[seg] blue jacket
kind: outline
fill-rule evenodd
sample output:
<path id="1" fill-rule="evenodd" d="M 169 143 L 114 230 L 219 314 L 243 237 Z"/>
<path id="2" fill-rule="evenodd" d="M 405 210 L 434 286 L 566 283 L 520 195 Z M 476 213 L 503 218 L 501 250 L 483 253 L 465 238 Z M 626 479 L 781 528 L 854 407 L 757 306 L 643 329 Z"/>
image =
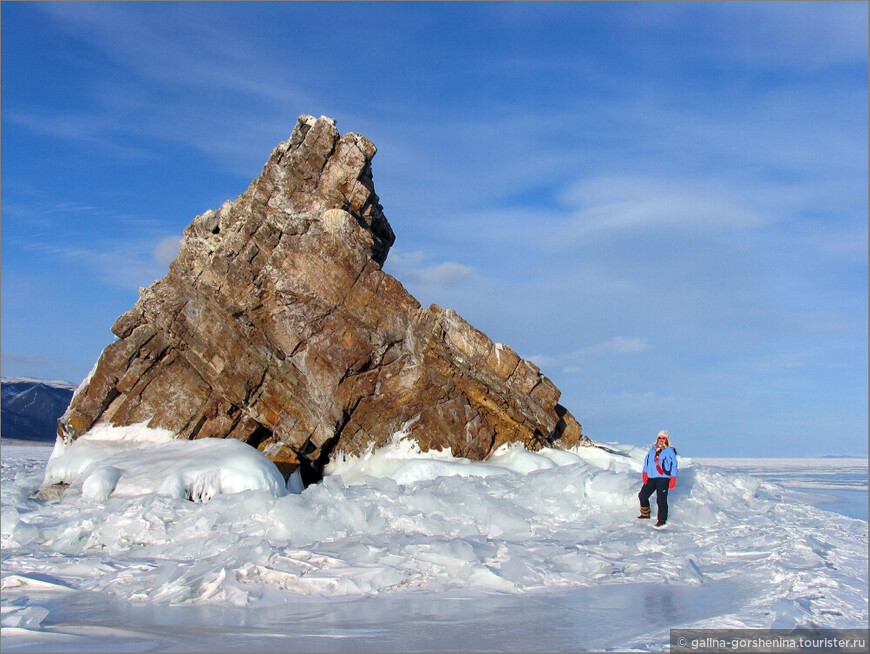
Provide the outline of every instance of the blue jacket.
<path id="1" fill-rule="evenodd" d="M 659 473 L 656 467 L 655 458 L 656 445 L 653 445 L 646 456 L 644 463 L 643 470 L 650 478 L 663 477 L 673 477 L 677 476 L 678 467 L 676 453 L 673 447 L 667 447 L 663 448 L 659 456 L 659 464 L 665 474 Z"/>

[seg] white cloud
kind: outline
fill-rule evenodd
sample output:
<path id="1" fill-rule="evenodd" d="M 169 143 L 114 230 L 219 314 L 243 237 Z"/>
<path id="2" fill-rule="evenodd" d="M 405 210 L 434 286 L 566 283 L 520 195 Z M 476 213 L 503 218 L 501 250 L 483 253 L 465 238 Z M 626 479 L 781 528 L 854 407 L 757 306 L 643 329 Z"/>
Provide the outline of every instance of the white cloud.
<path id="1" fill-rule="evenodd" d="M 159 241 L 153 252 L 153 258 L 156 264 L 161 267 L 168 267 L 171 262 L 176 258 L 181 246 L 181 236 L 170 236 L 164 238 Z"/>
<path id="2" fill-rule="evenodd" d="M 402 283 L 412 287 L 423 287 L 429 290 L 435 289 L 452 290 L 464 287 L 479 281 L 479 275 L 473 267 L 453 261 L 446 261 L 431 265 L 426 265 L 429 255 L 422 251 L 403 252 L 392 250 L 388 258 L 385 268 Z"/>
<path id="3" fill-rule="evenodd" d="M 648 391 L 644 392 L 624 392 L 612 398 L 618 402 L 629 405 L 637 409 L 638 408 L 648 409 L 653 407 L 657 407 L 664 402 L 674 402 L 675 398 L 671 396 L 663 396 L 654 391 Z"/>
<path id="4" fill-rule="evenodd" d="M 116 288 L 135 290 L 148 285 L 165 275 L 167 266 L 171 259 L 166 260 L 173 248 L 177 251 L 178 237 L 168 237 L 160 240 L 156 246 L 148 242 L 115 242 L 96 247 L 72 246 L 37 243 L 29 243 L 24 247 L 50 257 L 59 259 L 93 269 L 105 283 Z"/>
<path id="5" fill-rule="evenodd" d="M 527 357 L 542 369 L 552 369 L 561 367 L 567 373 L 574 373 L 583 371 L 583 363 L 593 358 L 604 358 L 616 356 L 639 354 L 650 350 L 648 339 L 644 337 L 615 336 L 610 339 L 587 346 L 571 352 L 555 356 L 538 354 Z"/>
<path id="6" fill-rule="evenodd" d="M 474 268 L 466 265 L 450 261 L 420 269 L 416 271 L 416 276 L 419 281 L 424 284 L 437 286 L 447 288 L 455 288 L 471 281 L 475 278 L 476 274 Z"/>
<path id="7" fill-rule="evenodd" d="M 647 339 L 642 337 L 631 337 L 617 336 L 605 342 L 591 346 L 580 351 L 583 356 L 598 355 L 614 353 L 617 354 L 628 354 L 644 352 L 649 349 Z"/>
<path id="8" fill-rule="evenodd" d="M 428 255 L 424 252 L 419 250 L 415 251 L 405 252 L 397 248 L 391 248 L 388 259 L 390 266 L 400 270 L 406 270 L 420 267 L 425 261 Z"/>
<path id="9" fill-rule="evenodd" d="M 577 350 L 564 357 L 565 365 L 564 370 L 568 373 L 582 372 L 583 362 L 591 358 L 596 358 L 643 353 L 649 349 L 648 339 L 644 337 L 636 337 L 616 336 L 607 340 Z"/>
<path id="10" fill-rule="evenodd" d="M 572 243 L 592 235 L 618 234 L 625 231 L 678 230 L 692 230 L 711 231 L 744 229 L 762 225 L 766 220 L 763 215 L 744 206 L 735 190 L 724 185 L 676 179 L 662 179 L 619 177 L 600 177 L 583 181 L 568 188 L 561 198 L 565 204 L 580 207 L 565 223 L 562 229 L 563 241 Z"/>
<path id="11" fill-rule="evenodd" d="M 114 138 L 116 134 L 127 129 L 119 120 L 116 112 L 111 111 L 89 110 L 85 113 L 39 109 L 18 109 L 6 112 L 4 118 L 34 133 L 51 139 L 79 141 L 98 146 L 107 152 L 127 162 L 138 162 L 153 159 L 154 155 L 143 148 L 131 145 L 130 140 Z"/>
<path id="12" fill-rule="evenodd" d="M 562 365 L 563 361 L 557 357 L 537 354 L 525 357 L 523 357 L 531 361 L 543 371 L 556 368 Z"/>

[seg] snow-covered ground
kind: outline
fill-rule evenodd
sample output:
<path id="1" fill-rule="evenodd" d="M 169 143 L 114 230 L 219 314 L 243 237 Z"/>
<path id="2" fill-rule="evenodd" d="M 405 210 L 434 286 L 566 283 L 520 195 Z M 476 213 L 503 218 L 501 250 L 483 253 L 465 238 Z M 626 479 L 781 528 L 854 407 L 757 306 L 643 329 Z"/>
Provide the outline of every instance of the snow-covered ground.
<path id="1" fill-rule="evenodd" d="M 334 462 L 323 482 L 298 493 L 275 487 L 268 466 L 205 441 L 195 452 L 184 445 L 132 438 L 123 446 L 93 443 L 95 458 L 81 448 L 58 447 L 46 471 L 51 448 L 2 446 L 2 638 L 4 651 L 493 651 L 665 650 L 671 628 L 754 627 L 868 627 L 867 460 L 819 459 L 703 462 L 682 458 L 667 528 L 659 531 L 636 519 L 642 449 L 618 444 L 536 454 L 513 446 L 484 464 L 435 453 L 422 454 L 403 441 L 362 458 Z M 813 506 L 835 508 L 834 492 L 864 493 L 862 521 Z M 31 499 L 40 483 L 63 478 L 73 483 L 63 498 Z M 247 472 L 260 480 L 234 492 Z M 847 514 L 858 512 L 859 502 L 849 501 Z"/>

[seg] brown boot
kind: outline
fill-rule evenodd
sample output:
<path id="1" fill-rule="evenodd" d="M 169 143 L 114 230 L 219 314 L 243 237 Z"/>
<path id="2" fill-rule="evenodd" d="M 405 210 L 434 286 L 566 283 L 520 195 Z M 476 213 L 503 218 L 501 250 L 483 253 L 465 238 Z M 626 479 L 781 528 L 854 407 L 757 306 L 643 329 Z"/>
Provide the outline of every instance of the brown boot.
<path id="1" fill-rule="evenodd" d="M 666 521 L 662 520 L 658 520 L 654 527 L 659 528 L 663 527 L 666 525 Z"/>
<path id="2" fill-rule="evenodd" d="M 650 519 L 651 509 L 650 507 L 641 507 L 640 510 L 641 514 L 636 517 L 639 519 Z"/>

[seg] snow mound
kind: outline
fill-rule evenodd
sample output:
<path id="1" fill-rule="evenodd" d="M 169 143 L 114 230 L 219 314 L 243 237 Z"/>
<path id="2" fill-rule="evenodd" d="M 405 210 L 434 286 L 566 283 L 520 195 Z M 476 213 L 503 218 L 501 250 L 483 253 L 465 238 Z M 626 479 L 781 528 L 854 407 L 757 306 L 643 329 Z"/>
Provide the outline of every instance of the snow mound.
<path id="1" fill-rule="evenodd" d="M 46 466 L 43 484 L 69 483 L 67 494 L 80 494 L 83 498 L 94 501 L 104 501 L 110 497 L 129 497 L 157 493 L 204 503 L 219 494 L 236 493 L 251 490 L 263 490 L 275 496 L 283 496 L 286 492 L 284 479 L 274 464 L 253 447 L 235 439 L 220 439 L 180 440 L 169 430 L 148 428 L 144 423 L 120 428 L 102 423 L 69 444 L 59 438 Z"/>

